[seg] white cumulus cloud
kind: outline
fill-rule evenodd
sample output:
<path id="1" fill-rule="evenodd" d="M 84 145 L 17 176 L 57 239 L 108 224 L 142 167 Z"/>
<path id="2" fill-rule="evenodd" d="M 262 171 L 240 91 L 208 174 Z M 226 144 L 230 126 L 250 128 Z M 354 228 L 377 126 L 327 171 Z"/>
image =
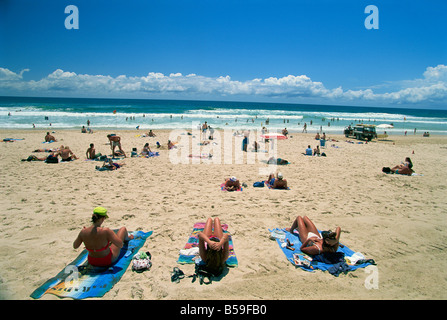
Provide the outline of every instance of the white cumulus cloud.
<path id="1" fill-rule="evenodd" d="M 399 81 L 397 90 L 394 83 L 394 88 L 380 93 L 374 92 L 373 88 L 358 90 L 344 89 L 340 87 L 329 89 L 322 82 L 314 81 L 306 75 L 290 75 L 283 77 L 270 77 L 263 79 L 257 78 L 250 80 L 242 81 L 234 80 L 228 75 L 216 77 L 208 77 L 192 74 L 172 73 L 168 75 L 161 73 L 151 72 L 144 76 L 136 76 L 120 75 L 116 77 L 101 75 L 78 74 L 74 72 L 58 69 L 42 79 L 26 81 L 23 78 L 23 73 L 30 70 L 26 69 L 16 73 L 6 68 L 0 68 L 0 94 L 11 93 L 26 95 L 50 95 L 55 93 L 84 96 L 103 96 L 126 97 L 132 96 L 139 97 L 164 96 L 172 98 L 177 95 L 199 98 L 204 95 L 217 97 L 244 96 L 292 98 L 294 102 L 299 102 L 299 98 L 314 98 L 321 102 L 327 101 L 328 103 L 349 101 L 353 103 L 370 102 L 375 102 L 395 104 L 412 103 L 421 103 L 435 101 L 443 103 L 447 101 L 447 66 L 443 65 L 428 67 L 419 79 Z"/>

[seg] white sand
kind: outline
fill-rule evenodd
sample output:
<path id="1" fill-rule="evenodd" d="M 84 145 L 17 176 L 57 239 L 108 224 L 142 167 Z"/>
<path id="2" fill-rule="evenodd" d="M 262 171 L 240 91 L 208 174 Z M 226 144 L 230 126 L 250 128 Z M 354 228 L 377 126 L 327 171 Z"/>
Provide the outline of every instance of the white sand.
<path id="1" fill-rule="evenodd" d="M 113 172 L 99 172 L 94 169 L 99 163 L 85 160 L 85 152 L 92 141 L 99 153 L 110 154 L 106 131 L 97 131 L 93 134 L 83 134 L 76 130 L 56 130 L 54 136 L 60 141 L 49 145 L 41 143 L 47 130 L 1 130 L 0 138 L 26 138 L 12 143 L 0 142 L 0 174 L 1 178 L 0 213 L 0 299 L 27 299 L 34 290 L 76 258 L 80 251 L 72 249 L 72 243 L 82 227 L 89 225 L 92 209 L 100 204 L 108 209 L 110 218 L 104 225 L 111 228 L 125 226 L 130 230 L 154 231 L 142 250 L 149 250 L 154 258 L 152 270 L 136 274 L 128 268 L 122 279 L 101 299 L 269 299 L 446 299 L 446 284 L 447 210 L 446 199 L 447 173 L 445 169 L 447 153 L 447 136 L 390 136 L 389 140 L 360 144 L 347 143 L 344 136 L 329 136 L 339 142 L 328 141 L 325 151 L 328 157 L 307 157 L 301 154 L 309 143 L 315 148 L 314 134 L 292 134 L 292 138 L 278 142 L 278 156 L 292 162 L 280 169 L 292 190 L 286 191 L 253 188 L 253 182 L 264 180 L 266 176 L 259 175 L 259 169 L 267 166 L 263 163 L 213 164 L 206 160 L 199 164 L 171 164 L 169 151 L 164 147 L 158 158 L 124 158 L 125 167 Z M 341 226 L 341 242 L 376 261 L 379 278 L 378 289 L 367 289 L 364 284 L 369 274 L 362 269 L 335 277 L 326 272 L 309 273 L 296 268 L 288 262 L 276 243 L 269 239 L 269 228 L 290 226 L 297 215 L 307 215 L 323 230 Z M 194 223 L 218 216 L 228 226 L 233 238 L 239 265 L 218 281 L 202 286 L 185 278 L 178 284 L 170 282 L 170 271 L 177 266 L 187 274 L 193 274 L 194 265 L 177 265 L 178 251 L 185 245 Z M 41 162 L 22 162 L 34 149 L 56 147 L 62 144 L 69 146 L 80 159 L 70 163 L 48 164 Z M 141 131 L 118 131 L 128 156 L 133 146 L 140 150 L 147 141 L 154 150 L 157 140 L 165 147 L 170 131 L 158 132 L 156 138 L 136 137 Z M 386 175 L 380 171 L 383 166 L 393 167 L 408 156 L 412 158 L 416 172 L 423 176 Z M 233 175 L 249 185 L 243 192 L 222 192 L 219 187 L 225 178 Z M 42 299 L 59 299 L 52 295 L 44 295 Z"/>

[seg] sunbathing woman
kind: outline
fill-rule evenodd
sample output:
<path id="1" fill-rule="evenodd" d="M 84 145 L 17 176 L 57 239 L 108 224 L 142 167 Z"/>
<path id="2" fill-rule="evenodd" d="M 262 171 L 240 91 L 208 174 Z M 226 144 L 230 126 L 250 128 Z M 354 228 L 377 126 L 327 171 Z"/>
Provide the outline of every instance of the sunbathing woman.
<path id="1" fill-rule="evenodd" d="M 118 258 L 124 241 L 128 241 L 133 239 L 133 235 L 128 235 L 127 229 L 124 227 L 120 228 L 117 233 L 108 228 L 101 227 L 104 221 L 108 217 L 106 208 L 98 207 L 93 210 L 92 221 L 93 225 L 89 227 L 84 227 L 80 232 L 73 244 L 74 249 L 77 249 L 83 242 L 85 245 L 87 250 L 89 251 L 88 256 L 88 262 L 94 266 L 106 267 L 112 265 Z"/>
<path id="2" fill-rule="evenodd" d="M 305 253 L 311 255 L 317 255 L 323 253 L 332 252 L 336 252 L 339 246 L 339 242 L 341 230 L 341 228 L 337 227 L 335 232 L 329 231 L 323 231 L 321 235 L 318 230 L 310 219 L 306 216 L 304 217 L 298 216 L 294 221 L 290 229 L 286 228 L 287 231 L 293 233 L 293 230 L 298 229 L 300 239 L 302 243 L 300 250 Z"/>
<path id="3" fill-rule="evenodd" d="M 409 157 L 405 157 L 405 162 L 392 168 L 391 167 L 391 172 L 405 175 L 411 175 L 413 172 L 412 168 L 413 166 L 411 159 Z"/>
<path id="4" fill-rule="evenodd" d="M 199 242 L 199 253 L 201 258 L 206 264 L 207 270 L 211 273 L 216 276 L 222 272 L 225 261 L 229 258 L 229 238 L 228 234 L 224 234 L 219 218 L 215 217 L 213 227 L 213 220 L 209 217 L 206 223 L 204 230 L 198 234 Z"/>

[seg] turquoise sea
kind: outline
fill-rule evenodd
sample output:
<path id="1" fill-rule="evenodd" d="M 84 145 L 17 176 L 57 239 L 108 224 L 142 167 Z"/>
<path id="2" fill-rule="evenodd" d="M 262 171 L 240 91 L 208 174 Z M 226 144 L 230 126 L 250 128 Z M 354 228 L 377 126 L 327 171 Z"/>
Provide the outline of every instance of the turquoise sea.
<path id="1" fill-rule="evenodd" d="M 90 122 L 90 127 L 94 129 L 137 129 L 143 130 L 154 129 L 195 129 L 200 124 L 206 122 L 216 129 L 259 129 L 264 126 L 272 130 L 281 130 L 286 127 L 289 132 L 302 132 L 305 123 L 309 133 L 324 132 L 342 135 L 344 127 L 361 122 L 371 124 L 393 124 L 393 129 L 378 129 L 378 134 L 386 130 L 388 134 L 414 134 L 414 129 L 419 135 L 426 131 L 432 134 L 447 134 L 447 110 L 438 110 L 403 108 L 361 107 L 275 103 L 168 100 L 105 99 L 63 98 L 0 97 L 0 129 L 29 129 L 34 127 L 49 129 L 80 128 Z"/>

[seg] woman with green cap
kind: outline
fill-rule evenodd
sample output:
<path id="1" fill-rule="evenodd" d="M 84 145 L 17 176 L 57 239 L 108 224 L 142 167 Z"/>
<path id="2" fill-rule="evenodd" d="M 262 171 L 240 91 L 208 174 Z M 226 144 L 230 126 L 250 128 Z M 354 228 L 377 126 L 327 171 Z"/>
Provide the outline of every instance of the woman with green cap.
<path id="1" fill-rule="evenodd" d="M 108 228 L 102 227 L 101 226 L 104 220 L 108 218 L 107 209 L 101 207 L 97 207 L 93 210 L 92 221 L 92 225 L 89 227 L 84 227 L 80 232 L 73 244 L 73 246 L 76 250 L 83 242 L 89 252 L 88 257 L 88 261 L 91 265 L 96 266 L 104 267 L 112 265 L 116 261 L 120 254 L 120 251 L 124 242 L 133 239 L 133 235 L 129 236 L 126 228 L 124 227 L 120 228 L 117 233 Z"/>

